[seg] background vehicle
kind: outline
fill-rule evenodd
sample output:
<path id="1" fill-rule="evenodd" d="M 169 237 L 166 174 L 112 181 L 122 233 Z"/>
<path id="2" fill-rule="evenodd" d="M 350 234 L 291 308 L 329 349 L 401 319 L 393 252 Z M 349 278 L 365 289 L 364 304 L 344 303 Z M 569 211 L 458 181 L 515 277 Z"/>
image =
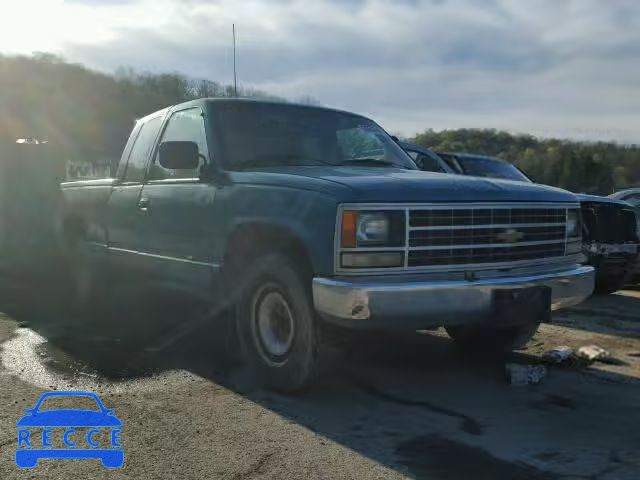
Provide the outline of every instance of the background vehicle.
<path id="1" fill-rule="evenodd" d="M 640 209 L 640 188 L 630 188 L 632 189 L 623 190 L 610 195 L 610 197 L 615 199 L 624 201 L 632 205 L 635 209 Z"/>
<path id="2" fill-rule="evenodd" d="M 584 222 L 583 241 L 583 250 L 588 259 L 588 263 L 596 268 L 596 291 L 603 293 L 611 293 L 623 287 L 630 279 L 638 258 L 640 238 L 640 229 L 636 227 L 637 220 L 628 204 L 611 198 L 589 195 L 577 194 L 581 207 Z M 449 169 L 459 174 L 490 178 L 496 178 L 526 182 L 533 182 L 528 176 L 508 161 L 494 157 L 464 153 L 430 153 L 434 156 L 440 157 L 441 164 L 445 164 Z M 425 149 L 404 143 L 404 148 L 414 152 L 426 150 Z"/>
<path id="3" fill-rule="evenodd" d="M 627 202 L 635 208 L 638 225 L 637 230 L 640 237 L 640 188 L 633 188 L 631 189 L 623 190 L 610 195 L 610 198 Z M 640 283 L 640 257 L 639 257 L 631 277 L 631 283 Z"/>
<path id="4" fill-rule="evenodd" d="M 593 292 L 593 268 L 578 265 L 581 247 L 579 204 L 571 193 L 546 186 L 422 172 L 388 134 L 368 118 L 324 108 L 255 101 L 206 99 L 189 102 L 151 114 L 137 123 L 124 150 L 115 178 L 64 183 L 66 245 L 78 292 L 90 299 L 97 286 L 144 287 L 163 296 L 169 291 L 211 302 L 218 310 L 233 310 L 245 359 L 258 380 L 271 388 L 288 391 L 301 389 L 312 381 L 328 348 L 342 337 L 337 327 L 413 330 L 445 326 L 453 338 L 470 349 L 509 350 L 521 347 L 533 336 L 540 322 L 549 320 L 549 310 L 577 304 Z"/>
<path id="5" fill-rule="evenodd" d="M 426 171 L 444 173 L 458 173 L 455 169 L 451 168 L 447 163 L 434 152 L 428 149 L 415 145 L 410 144 L 403 142 L 398 142 L 402 148 L 406 151 L 416 164 L 422 171 Z"/>

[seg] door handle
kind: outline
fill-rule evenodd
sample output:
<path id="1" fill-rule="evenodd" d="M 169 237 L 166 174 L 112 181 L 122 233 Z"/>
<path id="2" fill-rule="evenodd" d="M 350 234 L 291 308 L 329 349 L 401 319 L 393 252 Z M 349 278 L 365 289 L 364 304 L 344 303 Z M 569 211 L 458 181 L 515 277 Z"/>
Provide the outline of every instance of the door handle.
<path id="1" fill-rule="evenodd" d="M 148 212 L 150 208 L 150 202 L 148 198 L 143 197 L 139 199 L 138 206 L 139 210 L 143 212 Z"/>

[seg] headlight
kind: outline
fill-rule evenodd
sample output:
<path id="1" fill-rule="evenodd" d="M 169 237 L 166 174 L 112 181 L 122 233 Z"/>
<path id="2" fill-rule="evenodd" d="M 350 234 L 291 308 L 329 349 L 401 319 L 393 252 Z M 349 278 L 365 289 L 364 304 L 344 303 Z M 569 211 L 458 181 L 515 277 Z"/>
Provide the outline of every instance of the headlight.
<path id="1" fill-rule="evenodd" d="M 340 247 L 345 248 L 372 247 L 399 247 L 404 246 L 405 238 L 405 211 L 375 211 L 343 210 L 341 221 L 341 236 Z"/>
<path id="2" fill-rule="evenodd" d="M 379 244 L 384 243 L 389 239 L 389 220 L 386 216 L 379 214 L 363 214 L 358 216 L 356 232 L 357 241 L 358 245 Z"/>
<path id="3" fill-rule="evenodd" d="M 581 237 L 581 228 L 580 215 L 578 210 L 568 210 L 566 220 L 566 237 L 568 238 Z"/>
<path id="4" fill-rule="evenodd" d="M 406 238 L 406 215 L 404 210 L 343 210 L 339 219 L 339 242 L 337 255 L 340 267 L 346 269 L 373 269 L 403 267 L 405 259 L 404 249 Z"/>

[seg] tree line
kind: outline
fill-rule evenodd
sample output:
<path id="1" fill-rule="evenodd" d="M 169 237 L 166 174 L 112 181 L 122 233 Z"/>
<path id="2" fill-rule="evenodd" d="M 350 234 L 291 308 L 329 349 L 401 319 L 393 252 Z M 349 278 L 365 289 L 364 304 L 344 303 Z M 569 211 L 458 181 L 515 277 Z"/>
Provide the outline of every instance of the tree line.
<path id="1" fill-rule="evenodd" d="M 195 79 L 176 73 L 142 73 L 129 68 L 120 68 L 112 75 L 96 72 L 81 65 L 67 62 L 55 55 L 41 53 L 30 56 L 0 56 L 0 142 L 14 142 L 18 138 L 32 137 L 47 141 L 58 149 L 67 159 L 78 162 L 107 163 L 118 157 L 136 119 L 170 105 L 201 97 L 234 97 L 234 86 L 204 79 Z M 527 135 L 517 135 L 490 129 L 458 129 L 440 131 L 426 130 L 409 140 L 437 151 L 464 151 L 496 156 L 513 162 L 538 182 L 562 187 L 574 191 L 608 194 L 617 189 L 640 183 L 640 147 L 606 142 L 581 142 L 557 139 L 542 139 Z M 240 87 L 237 96 L 286 101 L 262 91 Z M 313 98 L 307 97 L 296 100 L 303 103 L 317 103 Z"/>

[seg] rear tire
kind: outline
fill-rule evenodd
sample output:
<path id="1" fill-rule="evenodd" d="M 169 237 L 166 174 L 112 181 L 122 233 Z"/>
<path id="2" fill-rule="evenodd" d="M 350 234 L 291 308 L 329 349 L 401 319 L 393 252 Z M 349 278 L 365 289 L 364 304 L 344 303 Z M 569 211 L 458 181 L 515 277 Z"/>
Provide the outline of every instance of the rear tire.
<path id="1" fill-rule="evenodd" d="M 480 326 L 460 326 L 444 327 L 451 338 L 459 345 L 466 350 L 475 352 L 500 353 L 504 353 L 519 349 L 525 346 L 534 336 L 539 326 L 539 323 L 535 323 L 503 328 L 495 328 Z"/>
<path id="2" fill-rule="evenodd" d="M 249 369 L 258 383 L 269 389 L 285 393 L 290 393 L 302 390 L 314 381 L 318 373 L 320 361 L 320 334 L 311 296 L 311 277 L 303 273 L 287 256 L 280 254 L 272 254 L 260 258 L 247 267 L 241 276 L 243 285 L 236 309 L 237 327 L 243 356 Z"/>

